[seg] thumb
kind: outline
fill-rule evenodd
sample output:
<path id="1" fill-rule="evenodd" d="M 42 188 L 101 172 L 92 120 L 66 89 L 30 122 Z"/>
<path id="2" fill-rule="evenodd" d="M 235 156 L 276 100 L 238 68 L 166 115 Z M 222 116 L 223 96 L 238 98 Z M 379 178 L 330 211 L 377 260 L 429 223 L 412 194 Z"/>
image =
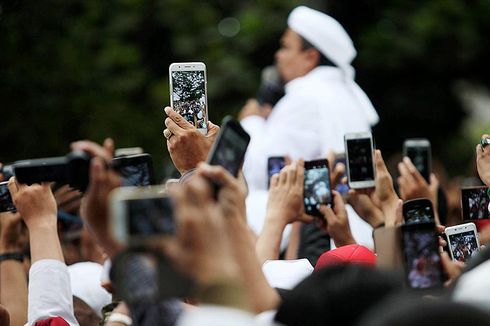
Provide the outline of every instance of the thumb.
<path id="1" fill-rule="evenodd" d="M 207 136 L 213 136 L 219 133 L 220 129 L 220 127 L 219 126 L 214 124 L 210 121 L 208 119 L 208 123 L 207 125 L 208 129 Z"/>

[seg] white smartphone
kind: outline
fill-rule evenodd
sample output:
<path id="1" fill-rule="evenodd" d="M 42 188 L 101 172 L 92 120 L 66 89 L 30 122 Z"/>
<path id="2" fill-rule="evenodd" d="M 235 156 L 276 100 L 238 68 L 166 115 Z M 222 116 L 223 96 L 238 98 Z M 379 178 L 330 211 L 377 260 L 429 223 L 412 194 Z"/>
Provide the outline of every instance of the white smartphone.
<path id="1" fill-rule="evenodd" d="M 148 187 L 126 187 L 116 188 L 110 195 L 110 213 L 112 234 L 119 243 L 134 245 L 145 244 L 163 236 L 173 235 L 175 232 L 175 226 L 172 205 L 164 186 L 150 186 Z"/>
<path id="2" fill-rule="evenodd" d="M 170 102 L 172 108 L 198 129 L 201 132 L 205 134 L 207 130 L 208 113 L 206 67 L 204 63 L 200 62 L 187 62 L 185 63 L 172 63 L 169 68 Z"/>
<path id="3" fill-rule="evenodd" d="M 448 240 L 448 244 L 450 251 L 452 260 L 459 261 L 465 262 L 474 255 L 480 251 L 480 245 L 476 227 L 475 223 L 467 223 L 445 228 L 445 232 Z"/>
<path id="4" fill-rule="evenodd" d="M 349 187 L 355 189 L 370 188 L 375 186 L 375 175 L 373 138 L 371 132 L 359 132 L 357 133 L 349 133 L 344 135 L 345 150 L 346 156 L 346 163 Z"/>

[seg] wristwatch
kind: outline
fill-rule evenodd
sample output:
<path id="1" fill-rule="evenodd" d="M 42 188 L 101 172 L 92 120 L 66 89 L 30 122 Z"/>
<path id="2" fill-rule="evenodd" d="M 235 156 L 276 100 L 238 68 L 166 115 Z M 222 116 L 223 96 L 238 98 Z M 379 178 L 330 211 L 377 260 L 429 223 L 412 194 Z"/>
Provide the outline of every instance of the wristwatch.
<path id="1" fill-rule="evenodd" d="M 131 326 L 132 324 L 132 319 L 128 316 L 124 314 L 115 312 L 112 312 L 106 320 L 106 324 L 109 322 L 115 322 L 120 323 L 127 326 Z"/>
<path id="2" fill-rule="evenodd" d="M 24 257 L 23 253 L 19 252 L 10 252 L 8 253 L 0 254 L 0 262 L 8 260 L 15 260 L 23 263 Z"/>

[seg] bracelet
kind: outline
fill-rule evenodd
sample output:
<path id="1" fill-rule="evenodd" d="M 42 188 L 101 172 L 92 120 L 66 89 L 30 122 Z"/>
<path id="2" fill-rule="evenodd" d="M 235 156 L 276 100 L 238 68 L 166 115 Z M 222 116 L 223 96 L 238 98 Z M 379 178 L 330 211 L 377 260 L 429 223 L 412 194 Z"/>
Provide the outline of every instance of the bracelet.
<path id="1" fill-rule="evenodd" d="M 11 252 L 9 253 L 0 254 L 0 262 L 8 260 L 15 260 L 23 263 L 24 257 L 23 253 L 17 252 Z"/>
<path id="2" fill-rule="evenodd" d="M 131 326 L 133 322 L 132 323 L 132 319 L 128 316 L 124 314 L 120 313 L 114 312 L 110 314 L 106 321 L 106 325 L 109 322 L 115 322 L 123 324 L 127 326 Z"/>

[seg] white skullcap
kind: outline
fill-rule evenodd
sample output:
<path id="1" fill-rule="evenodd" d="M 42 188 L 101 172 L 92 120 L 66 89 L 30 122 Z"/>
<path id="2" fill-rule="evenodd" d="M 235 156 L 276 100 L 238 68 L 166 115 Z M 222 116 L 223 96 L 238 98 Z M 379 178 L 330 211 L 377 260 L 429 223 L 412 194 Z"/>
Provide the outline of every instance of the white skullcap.
<path id="1" fill-rule="evenodd" d="M 297 284 L 310 275 L 314 269 L 307 259 L 299 259 L 295 260 L 268 260 L 262 265 L 262 270 L 270 286 L 273 287 L 289 290 L 294 288 Z"/>
<path id="2" fill-rule="evenodd" d="M 292 11 L 288 18 L 288 26 L 311 44 L 332 62 L 342 69 L 350 64 L 357 54 L 351 39 L 343 27 L 333 18 L 323 13 L 304 6 L 299 6 Z"/>
<path id="3" fill-rule="evenodd" d="M 102 265 L 91 262 L 81 262 L 68 266 L 68 270 L 70 277 L 73 295 L 84 301 L 87 305 L 91 307 L 98 316 L 102 317 L 101 309 L 112 301 L 112 297 L 100 284 L 100 279 L 103 268 Z"/>

